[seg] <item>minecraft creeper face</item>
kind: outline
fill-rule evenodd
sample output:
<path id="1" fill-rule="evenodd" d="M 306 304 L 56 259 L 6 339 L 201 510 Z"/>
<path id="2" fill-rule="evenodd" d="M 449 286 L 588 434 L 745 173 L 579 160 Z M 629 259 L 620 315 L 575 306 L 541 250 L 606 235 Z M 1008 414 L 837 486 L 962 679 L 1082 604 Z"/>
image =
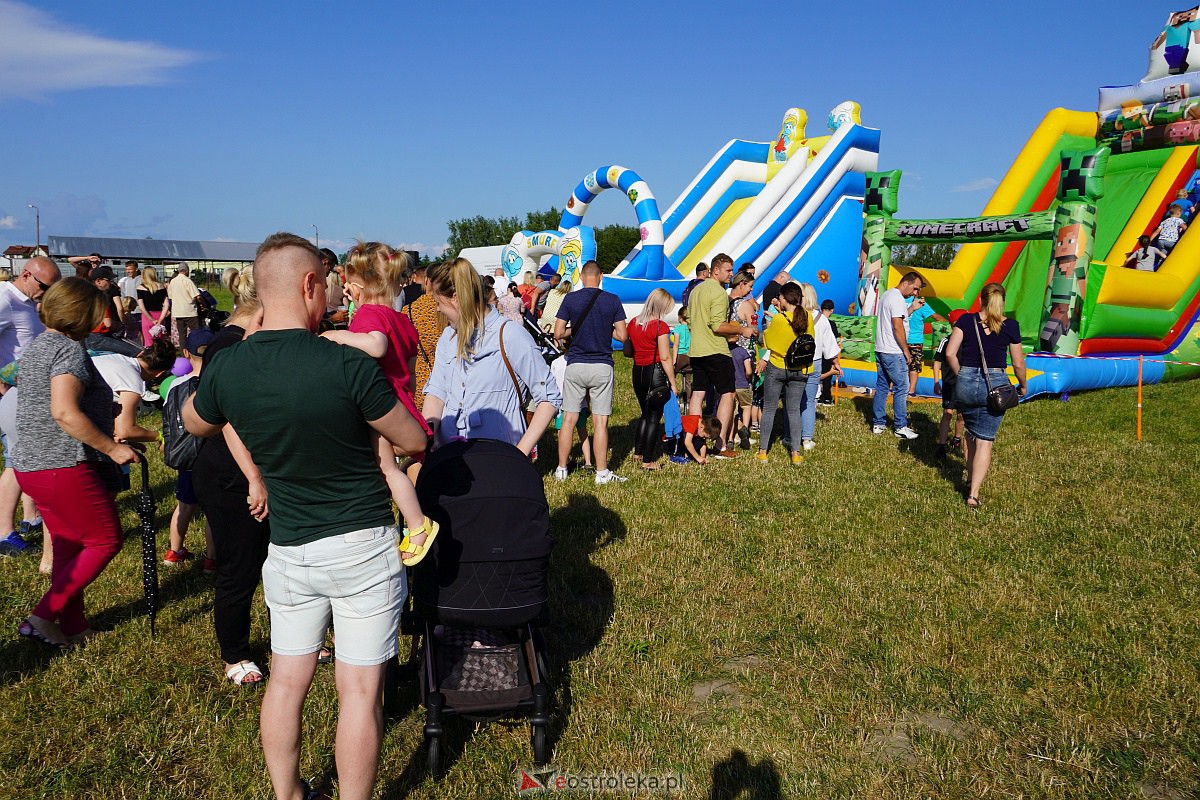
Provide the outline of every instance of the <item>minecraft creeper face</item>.
<path id="1" fill-rule="evenodd" d="M 901 174 L 900 169 L 887 172 L 866 172 L 866 189 L 864 199 L 864 210 L 866 214 L 892 216 L 898 209 L 898 191 Z"/>
<path id="2" fill-rule="evenodd" d="M 1063 202 L 1093 202 L 1103 196 L 1103 181 L 1110 152 L 1106 146 L 1087 151 L 1064 151 L 1062 157 L 1058 199 Z"/>

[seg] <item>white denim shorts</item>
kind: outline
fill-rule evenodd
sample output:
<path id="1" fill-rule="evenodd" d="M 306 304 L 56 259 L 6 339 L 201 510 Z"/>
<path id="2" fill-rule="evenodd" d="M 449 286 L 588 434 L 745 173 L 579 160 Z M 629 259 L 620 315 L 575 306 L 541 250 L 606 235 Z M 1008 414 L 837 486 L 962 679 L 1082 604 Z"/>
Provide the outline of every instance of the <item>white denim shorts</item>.
<path id="1" fill-rule="evenodd" d="M 350 665 L 370 666 L 383 663 L 397 654 L 400 615 L 407 594 L 406 575 L 397 549 L 398 533 L 396 526 L 383 526 L 332 536 L 308 544 L 293 546 L 269 545 L 267 558 L 262 569 L 264 593 L 270 613 L 272 652 L 282 655 L 305 655 L 319 651 L 323 643 L 331 617 L 336 638 L 335 658 Z"/>

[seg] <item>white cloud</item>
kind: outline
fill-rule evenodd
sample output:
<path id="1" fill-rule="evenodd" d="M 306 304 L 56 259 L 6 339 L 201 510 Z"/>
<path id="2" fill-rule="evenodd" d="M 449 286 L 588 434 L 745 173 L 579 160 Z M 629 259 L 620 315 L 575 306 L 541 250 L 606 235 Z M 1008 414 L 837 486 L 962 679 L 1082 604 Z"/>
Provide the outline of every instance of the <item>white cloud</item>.
<path id="1" fill-rule="evenodd" d="M 955 186 L 950 190 L 951 192 L 962 193 L 982 191 L 996 187 L 999 182 L 995 179 L 990 177 L 986 177 L 977 180 Z"/>
<path id="2" fill-rule="evenodd" d="M 0 229 L 11 230 L 17 228 L 17 222 L 14 216 L 8 215 L 0 218 Z"/>
<path id="3" fill-rule="evenodd" d="M 11 98 L 43 99 L 50 93 L 91 88 L 161 84 L 166 82 L 168 70 L 194 62 L 199 58 L 198 54 L 170 48 L 151 42 L 125 41 L 107 38 L 70 27 L 49 14 L 13 0 L 0 0 L 0 101 Z"/>

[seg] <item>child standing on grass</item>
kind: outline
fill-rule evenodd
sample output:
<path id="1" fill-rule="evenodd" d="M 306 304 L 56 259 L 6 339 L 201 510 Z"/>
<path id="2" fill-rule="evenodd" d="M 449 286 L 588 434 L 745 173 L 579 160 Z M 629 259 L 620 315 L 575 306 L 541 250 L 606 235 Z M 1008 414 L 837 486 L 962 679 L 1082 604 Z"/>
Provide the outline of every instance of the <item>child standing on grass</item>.
<path id="1" fill-rule="evenodd" d="M 736 417 L 739 421 L 737 435 L 740 449 L 748 450 L 750 446 L 750 425 L 752 420 L 753 392 L 751 385 L 751 381 L 753 377 L 753 369 L 750 355 L 740 343 L 731 348 L 730 353 L 734 363 L 734 381 L 735 393 L 739 409 Z"/>
<path id="2" fill-rule="evenodd" d="M 959 449 L 965 424 L 962 416 L 957 414 L 957 408 L 954 402 L 954 396 L 956 377 L 945 370 L 945 352 L 949 339 L 949 335 L 942 339 L 934 354 L 932 367 L 935 393 L 941 394 L 943 411 L 939 426 L 937 456 L 944 459 L 950 449 Z M 955 427 L 953 439 L 947 442 L 952 418 L 954 418 Z"/>
<path id="3" fill-rule="evenodd" d="M 177 474 L 175 493 L 177 502 L 170 521 L 168 531 L 168 547 L 162 561 L 169 566 L 180 566 L 193 557 L 185 545 L 185 537 L 190 524 L 199 508 L 199 502 L 193 488 L 193 473 L 191 469 L 180 469 Z M 209 330 L 203 328 L 189 333 L 183 344 L 183 354 L 191 366 L 191 372 L 172 383 L 163 399 L 173 390 L 181 390 L 190 381 L 198 381 L 203 364 L 202 357 L 208 345 L 216 337 Z M 216 569 L 216 553 L 211 526 L 206 519 L 204 528 L 205 552 L 202 562 L 203 573 L 212 574 Z"/>
<path id="4" fill-rule="evenodd" d="M 408 254 L 377 242 L 357 243 L 348 254 L 344 268 L 346 294 L 357 308 L 347 331 L 327 331 L 321 335 L 340 344 L 354 347 L 376 359 L 402 404 L 422 426 L 427 436 L 432 433 L 413 399 L 415 362 L 419 345 L 419 335 L 409 317 L 391 307 L 409 269 Z M 425 516 L 420 506 L 413 484 L 399 468 L 391 444 L 376 433 L 375 437 L 380 466 L 394 500 L 409 530 L 400 545 L 402 562 L 412 567 L 424 558 L 439 529 L 438 523 Z"/>

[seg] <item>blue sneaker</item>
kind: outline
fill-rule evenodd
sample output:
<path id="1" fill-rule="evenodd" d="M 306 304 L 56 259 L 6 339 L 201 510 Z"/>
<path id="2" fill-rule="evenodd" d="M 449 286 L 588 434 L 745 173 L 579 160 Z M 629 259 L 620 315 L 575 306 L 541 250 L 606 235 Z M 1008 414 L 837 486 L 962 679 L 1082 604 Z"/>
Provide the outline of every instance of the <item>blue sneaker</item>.
<path id="1" fill-rule="evenodd" d="M 33 546 L 28 543 L 16 532 L 12 532 L 7 537 L 0 541 L 0 557 L 10 557 L 24 554 L 33 550 Z"/>
<path id="2" fill-rule="evenodd" d="M 669 463 L 677 465 L 686 465 L 690 463 L 690 459 L 684 456 L 674 455 L 669 457 Z"/>

